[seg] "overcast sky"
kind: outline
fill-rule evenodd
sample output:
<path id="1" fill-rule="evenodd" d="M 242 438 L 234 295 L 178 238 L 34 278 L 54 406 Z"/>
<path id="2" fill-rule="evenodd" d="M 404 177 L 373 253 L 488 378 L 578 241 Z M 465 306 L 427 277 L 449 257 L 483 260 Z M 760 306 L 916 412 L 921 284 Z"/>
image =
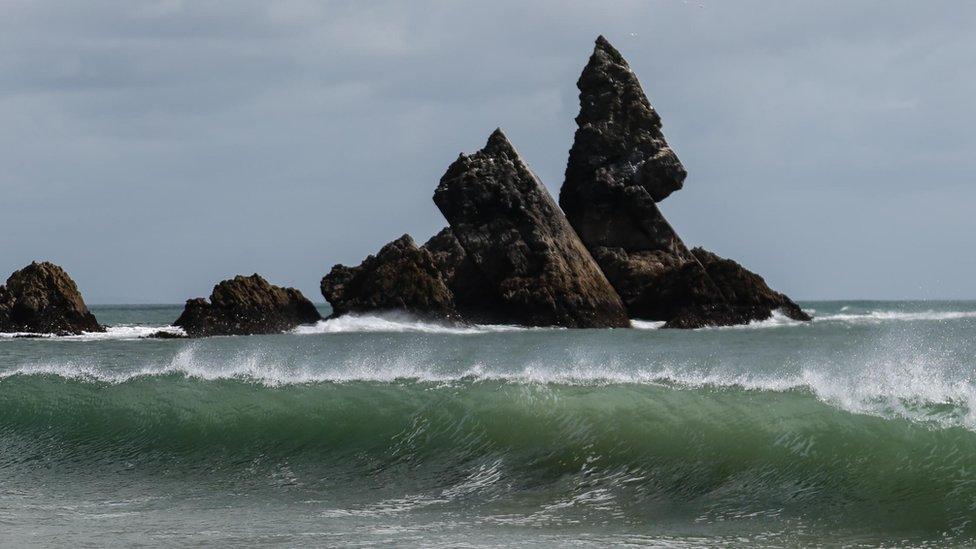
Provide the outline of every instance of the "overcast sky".
<path id="1" fill-rule="evenodd" d="M 555 196 L 561 184 L 578 108 L 575 83 L 598 34 L 603 34 L 627 57 L 664 122 L 664 133 L 690 173 L 683 189 L 662 203 L 662 210 L 686 241 L 740 261 L 795 298 L 976 298 L 976 2 L 716 2 L 711 0 L 410 2 L 206 1 L 53 2 L 0 0 L 0 279 L 36 258 L 58 262 L 75 278 L 90 303 L 178 302 L 209 293 L 214 283 L 237 273 L 259 272 L 274 283 L 295 286 L 319 302 L 318 280 L 337 262 L 353 264 L 406 231 L 422 242 L 445 224 L 430 198 L 440 177 L 458 153 L 476 151 L 499 125 Z"/>

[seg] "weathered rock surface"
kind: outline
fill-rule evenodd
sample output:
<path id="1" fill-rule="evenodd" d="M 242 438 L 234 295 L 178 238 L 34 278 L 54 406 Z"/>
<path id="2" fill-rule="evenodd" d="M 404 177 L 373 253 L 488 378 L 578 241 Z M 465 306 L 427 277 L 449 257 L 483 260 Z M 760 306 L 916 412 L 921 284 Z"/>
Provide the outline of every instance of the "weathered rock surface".
<path id="1" fill-rule="evenodd" d="M 441 275 L 454 297 L 455 308 L 460 316 L 468 320 L 489 322 L 493 315 L 484 313 L 485 293 L 486 289 L 491 287 L 472 260 L 468 256 L 450 228 L 442 229 L 422 246 L 430 252 Z"/>
<path id="2" fill-rule="evenodd" d="M 728 304 L 740 310 L 740 314 L 754 320 L 763 320 L 769 318 L 772 310 L 778 310 L 788 317 L 795 320 L 808 321 L 813 319 L 787 296 L 771 289 L 761 276 L 750 271 L 735 261 L 721 257 L 698 246 L 692 252 L 718 287 Z"/>
<path id="3" fill-rule="evenodd" d="M 105 328 L 99 324 L 87 307 L 75 283 L 61 267 L 48 262 L 34 262 L 26 267 L 13 273 L 0 289 L 0 332 L 21 332 L 59 334 L 79 334 L 83 332 L 104 332 Z"/>
<path id="4" fill-rule="evenodd" d="M 628 250 L 664 248 L 671 237 L 670 228 L 654 204 L 682 187 L 687 173 L 675 153 L 668 145 L 661 130 L 661 119 L 646 97 L 637 78 L 621 55 L 602 36 L 597 39 L 595 49 L 577 83 L 580 93 L 580 112 L 576 118 L 577 128 L 560 197 L 560 206 L 587 246 L 623 247 Z"/>
<path id="5" fill-rule="evenodd" d="M 453 294 L 445 282 L 437 263 L 428 248 L 417 247 L 410 235 L 404 235 L 384 246 L 375 256 L 369 256 L 357 267 L 337 265 L 321 280 L 321 292 L 333 307 L 333 317 L 352 312 L 399 310 L 426 317 L 452 318 L 456 316 Z M 438 251 L 446 265 L 450 263 L 449 250 Z"/>
<path id="6" fill-rule="evenodd" d="M 690 309 L 724 302 L 724 298 L 704 269 L 678 239 L 673 252 L 662 250 L 648 250 L 627 252 L 622 248 L 596 247 L 593 251 L 594 256 L 608 278 L 614 285 L 624 302 L 631 317 L 654 320 L 669 320 L 685 313 Z M 715 324 L 722 325 L 728 322 L 716 319 Z"/>
<path id="7" fill-rule="evenodd" d="M 434 194 L 434 201 L 445 217 L 465 256 L 483 277 L 484 285 L 475 302 L 467 303 L 465 308 L 477 313 L 480 321 L 513 322 L 526 325 L 580 327 L 621 327 L 630 325 L 622 302 L 549 194 L 500 130 L 496 130 L 481 151 L 471 155 L 461 155 L 447 170 Z M 439 252 L 445 248 L 434 246 Z M 443 257 L 452 257 L 451 251 Z"/>
<path id="8" fill-rule="evenodd" d="M 674 152 L 668 145 L 661 130 L 661 119 L 646 97 L 635 74 L 620 54 L 602 36 L 597 39 L 595 49 L 576 86 L 580 89 L 580 112 L 576 119 L 578 125 L 559 201 L 568 219 L 623 300 L 631 317 L 668 321 L 668 327 L 694 328 L 708 325 L 732 325 L 769 317 L 773 303 L 787 303 L 774 298 L 760 276 L 738 273 L 731 280 L 713 278 L 713 273 L 688 249 L 655 204 L 682 187 L 687 173 Z M 715 263 L 714 277 L 728 277 L 732 271 L 723 264 Z M 726 291 L 735 291 L 735 295 L 726 295 Z"/>
<path id="9" fill-rule="evenodd" d="M 321 318 L 315 306 L 296 289 L 279 287 L 271 284 L 256 273 L 248 277 L 240 276 L 218 283 L 212 291 L 209 302 L 204 297 L 187 300 L 183 313 L 173 324 L 183 328 L 189 337 L 203 337 L 217 335 L 243 335 L 281 333 L 302 324 L 313 323 Z"/>

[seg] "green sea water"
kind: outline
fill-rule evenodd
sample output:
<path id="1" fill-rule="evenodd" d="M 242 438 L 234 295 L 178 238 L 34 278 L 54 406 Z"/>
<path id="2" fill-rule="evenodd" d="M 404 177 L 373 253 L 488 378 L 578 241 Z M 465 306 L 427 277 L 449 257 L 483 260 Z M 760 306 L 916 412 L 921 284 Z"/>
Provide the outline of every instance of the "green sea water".
<path id="1" fill-rule="evenodd" d="M 817 320 L 803 324 L 780 318 L 740 328 L 670 331 L 648 322 L 628 330 L 573 330 L 437 325 L 397 315 L 343 317 L 281 335 L 177 340 L 138 339 L 178 317 L 177 306 L 92 307 L 109 333 L 44 339 L 0 338 L 0 546 L 408 546 L 429 547 L 625 545 L 737 547 L 818 545 L 963 546 L 976 544 L 976 302 L 851 302 L 803 302 Z"/>

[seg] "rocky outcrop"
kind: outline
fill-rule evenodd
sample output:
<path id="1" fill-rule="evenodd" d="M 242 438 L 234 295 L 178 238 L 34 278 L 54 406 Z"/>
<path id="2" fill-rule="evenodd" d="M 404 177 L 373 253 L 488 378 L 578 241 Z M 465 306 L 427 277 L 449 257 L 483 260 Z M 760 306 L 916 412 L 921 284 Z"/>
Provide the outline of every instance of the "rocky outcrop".
<path id="1" fill-rule="evenodd" d="M 315 306 L 296 289 L 279 287 L 271 284 L 256 273 L 248 277 L 240 276 L 218 283 L 212 291 L 209 302 L 204 297 L 187 300 L 183 313 L 173 324 L 182 328 L 189 337 L 202 337 L 218 335 L 244 335 L 281 333 L 302 324 L 313 323 L 321 318 Z"/>
<path id="2" fill-rule="evenodd" d="M 66 335 L 87 332 L 104 332 L 105 330 L 88 309 L 75 283 L 61 267 L 49 262 L 34 262 L 26 267 L 13 273 L 0 288 L 0 332 L 22 332 Z"/>
<path id="3" fill-rule="evenodd" d="M 356 311 L 401 310 L 425 316 L 542 326 L 609 327 L 629 325 L 628 317 L 665 321 L 667 327 L 682 328 L 736 324 L 768 318 L 776 308 L 795 319 L 810 319 L 791 299 L 770 289 L 759 276 L 730 261 L 700 249 L 689 250 L 659 210 L 657 203 L 683 187 L 687 172 L 663 135 L 661 121 L 624 58 L 601 36 L 579 80 L 581 110 L 558 207 L 500 130 L 492 134 L 483 150 L 471 155 L 462 155 L 446 170 L 433 199 L 450 224 L 419 248 L 405 235 L 356 267 L 335 266 L 322 282 L 322 291 L 337 315 Z"/>
<path id="4" fill-rule="evenodd" d="M 809 322 L 812 318 L 787 296 L 770 288 L 761 276 L 750 271 L 735 261 L 723 258 L 698 246 L 692 252 L 718 287 L 728 304 L 739 311 L 740 316 L 755 320 L 763 320 L 769 318 L 772 310 L 778 310 L 791 319 Z"/>
<path id="5" fill-rule="evenodd" d="M 481 151 L 471 155 L 462 155 L 448 168 L 434 194 L 434 201 L 447 220 L 465 256 L 483 277 L 484 286 L 474 302 L 466 306 L 479 314 L 478 320 L 519 323 L 525 325 L 579 327 L 629 327 L 629 321 L 620 299 L 549 194 L 500 130 L 496 130 Z"/>
<path id="6" fill-rule="evenodd" d="M 321 292 L 333 309 L 333 316 L 354 312 L 400 310 L 427 317 L 451 318 L 456 316 L 453 294 L 445 282 L 437 263 L 428 248 L 417 247 L 410 235 L 404 235 L 384 246 L 375 256 L 369 256 L 357 267 L 337 265 L 321 280 Z M 451 260 L 445 256 L 449 250 L 438 252 L 447 266 Z"/>
<path id="7" fill-rule="evenodd" d="M 715 266 L 715 275 L 688 249 L 655 204 L 683 187 L 687 173 L 662 133 L 660 116 L 649 103 L 637 78 L 621 55 L 601 35 L 577 84 L 580 91 L 580 112 L 576 119 L 578 125 L 559 199 L 566 216 L 625 303 L 631 317 L 668 321 L 667 327 L 693 328 L 710 325 L 730 325 L 768 317 L 776 299 L 764 299 L 773 293 L 758 276 L 715 279 L 728 276 L 728 268 Z M 734 288 L 736 295 L 725 295 Z"/>

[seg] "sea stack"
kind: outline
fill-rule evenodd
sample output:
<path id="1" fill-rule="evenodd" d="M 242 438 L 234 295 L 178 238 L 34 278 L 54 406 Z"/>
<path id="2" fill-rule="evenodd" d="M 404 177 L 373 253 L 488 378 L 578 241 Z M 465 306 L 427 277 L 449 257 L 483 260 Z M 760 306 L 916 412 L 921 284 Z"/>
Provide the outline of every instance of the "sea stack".
<path id="1" fill-rule="evenodd" d="M 284 288 L 273 285 L 257 274 L 247 277 L 239 275 L 232 279 L 222 281 L 215 286 L 208 301 L 202 298 L 187 300 L 183 313 L 173 324 L 182 327 L 189 337 L 204 337 L 218 335 L 244 335 L 281 333 L 299 325 L 313 323 L 321 319 L 316 307 L 295 288 Z"/>
<path id="2" fill-rule="evenodd" d="M 768 318 L 776 308 L 796 319 L 810 319 L 788 298 L 769 289 L 760 277 L 738 266 L 736 283 L 715 279 L 731 274 L 728 268 L 708 270 L 685 245 L 655 204 L 681 188 L 688 174 L 662 133 L 660 116 L 650 104 L 635 74 L 619 52 L 601 35 L 577 83 L 581 95 L 576 132 L 559 201 L 565 215 L 625 303 L 631 317 L 667 321 L 667 327 L 693 328 L 711 325 L 737 324 Z M 721 291 L 734 286 L 737 294 L 732 299 Z"/>
<path id="3" fill-rule="evenodd" d="M 74 281 L 61 267 L 49 262 L 34 262 L 20 270 L 14 272 L 0 288 L 0 332 L 18 332 L 66 335 L 87 332 L 104 332 L 105 329 L 88 309 Z"/>
<path id="4" fill-rule="evenodd" d="M 434 259 L 428 249 L 417 247 L 410 235 L 404 235 L 384 246 L 376 255 L 369 255 L 357 268 L 336 264 L 321 282 L 321 293 L 332 306 L 334 316 L 355 312 L 400 310 L 424 317 L 451 318 L 456 316 L 452 292 L 447 286 Z"/>
<path id="5" fill-rule="evenodd" d="M 555 202 L 538 179 L 529 169 L 501 130 L 492 133 L 483 149 L 472 155 L 462 155 L 449 167 L 435 191 L 434 202 L 448 221 L 453 235 L 486 283 L 476 309 L 483 321 L 511 322 L 534 326 L 559 326 L 581 328 L 625 327 L 630 324 L 623 304 Z"/>

